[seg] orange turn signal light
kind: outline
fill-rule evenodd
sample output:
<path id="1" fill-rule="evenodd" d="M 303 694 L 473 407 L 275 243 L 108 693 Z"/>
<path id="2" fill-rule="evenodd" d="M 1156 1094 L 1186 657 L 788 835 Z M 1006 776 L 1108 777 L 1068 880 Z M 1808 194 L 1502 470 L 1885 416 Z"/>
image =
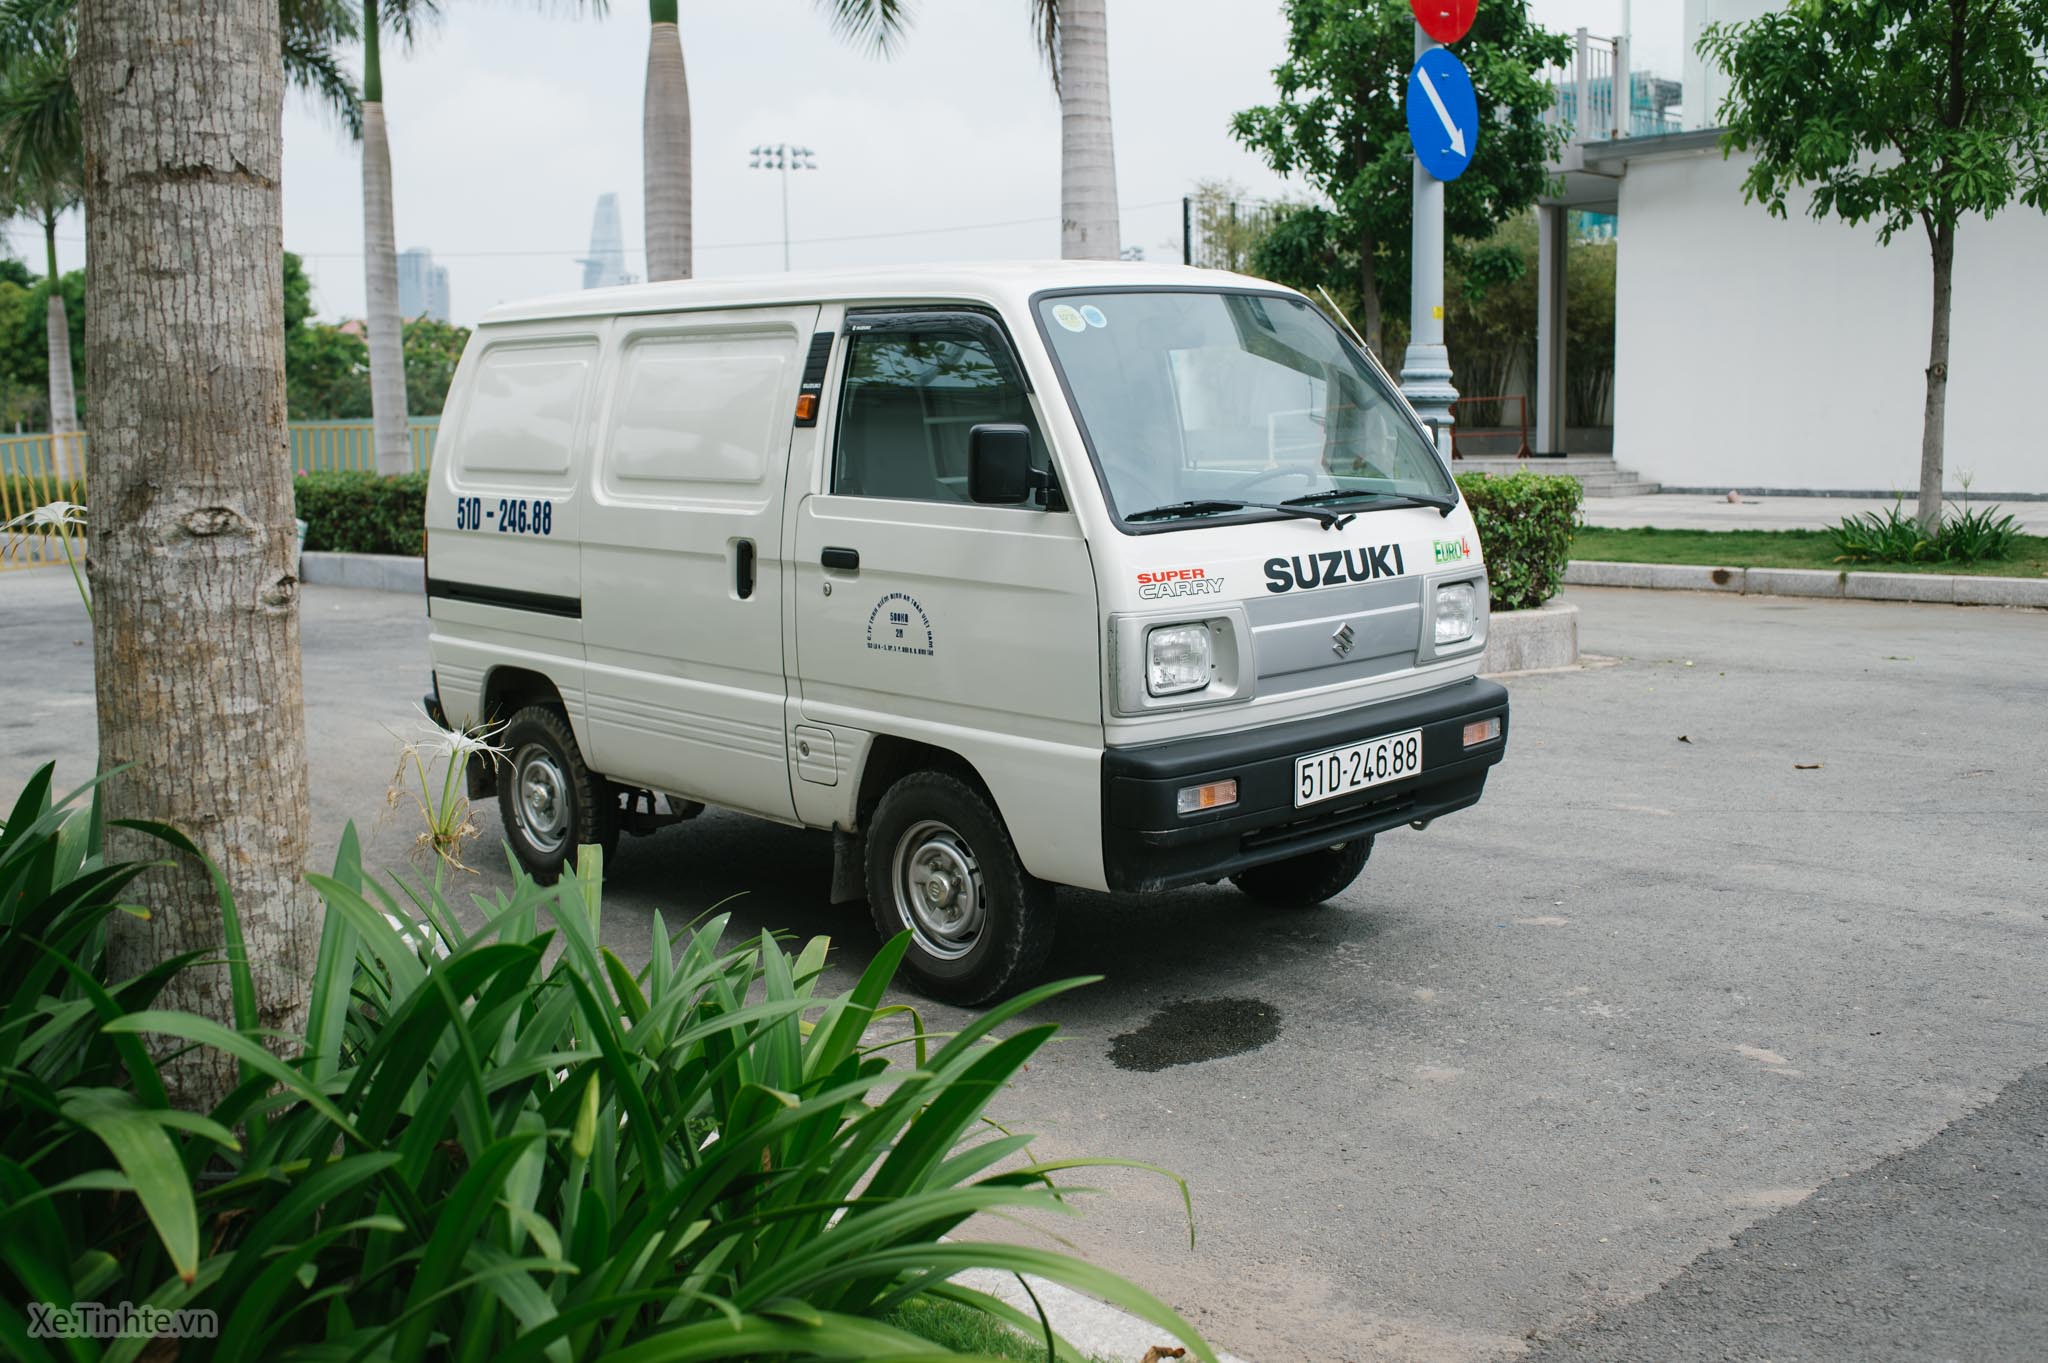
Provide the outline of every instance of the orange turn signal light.
<path id="1" fill-rule="evenodd" d="M 1497 739 L 1501 732 L 1501 721 L 1499 717 L 1493 717 L 1488 719 L 1466 724 L 1463 730 L 1463 746 L 1468 748 Z"/>
<path id="2" fill-rule="evenodd" d="M 1177 812 L 1183 815 L 1230 806 L 1238 801 L 1238 783 L 1234 778 L 1182 788 L 1177 795 Z"/>
<path id="3" fill-rule="evenodd" d="M 818 398 L 816 394 L 804 393 L 797 398 L 795 414 L 797 421 L 812 421 L 816 418 Z"/>

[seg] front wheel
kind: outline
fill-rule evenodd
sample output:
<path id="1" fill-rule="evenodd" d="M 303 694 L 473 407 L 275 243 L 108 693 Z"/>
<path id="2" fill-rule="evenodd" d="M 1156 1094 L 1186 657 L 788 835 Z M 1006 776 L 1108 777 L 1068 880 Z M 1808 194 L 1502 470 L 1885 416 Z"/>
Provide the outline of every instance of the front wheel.
<path id="1" fill-rule="evenodd" d="M 1248 869 L 1231 878 L 1234 885 L 1247 896 L 1270 907 L 1291 908 L 1313 907 L 1335 897 L 1355 881 L 1367 864 L 1374 841 L 1369 834 L 1335 846 Z"/>
<path id="2" fill-rule="evenodd" d="M 866 882 L 875 927 L 885 941 L 907 929 L 912 938 L 904 959 L 905 972 L 919 992 L 941 1001 L 967 1006 L 984 1004 L 1026 983 L 1044 965 L 1053 939 L 1054 899 L 1051 887 L 1025 871 L 998 813 L 977 790 L 948 772 L 924 771 L 901 778 L 884 796 L 869 823 L 866 838 Z"/>
<path id="3" fill-rule="evenodd" d="M 509 753 L 508 769 L 499 778 L 499 804 L 507 840 L 521 864 L 540 883 L 553 883 L 581 844 L 597 844 L 608 862 L 618 840 L 618 799 L 611 784 L 587 766 L 564 715 L 550 706 L 529 706 L 512 715 L 500 740 Z"/>

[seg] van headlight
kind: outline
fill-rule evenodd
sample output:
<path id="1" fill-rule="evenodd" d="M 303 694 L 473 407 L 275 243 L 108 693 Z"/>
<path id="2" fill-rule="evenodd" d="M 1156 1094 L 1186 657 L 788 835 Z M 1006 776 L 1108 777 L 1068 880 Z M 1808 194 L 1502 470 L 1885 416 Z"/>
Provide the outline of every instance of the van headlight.
<path id="1" fill-rule="evenodd" d="M 1478 603 L 1475 583 L 1469 581 L 1440 585 L 1436 590 L 1434 643 L 1439 647 L 1471 639 L 1476 627 Z"/>
<path id="2" fill-rule="evenodd" d="M 1204 623 L 1153 628 L 1147 634 L 1147 689 L 1155 697 L 1179 694 L 1203 689 L 1210 684 L 1213 670 L 1212 646 L 1209 628 Z"/>

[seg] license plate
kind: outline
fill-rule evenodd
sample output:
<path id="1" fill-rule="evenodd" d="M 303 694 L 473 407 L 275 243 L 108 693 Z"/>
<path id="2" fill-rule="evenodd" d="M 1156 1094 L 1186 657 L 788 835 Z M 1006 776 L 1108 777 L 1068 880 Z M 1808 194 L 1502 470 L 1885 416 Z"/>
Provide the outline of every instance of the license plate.
<path id="1" fill-rule="evenodd" d="M 1422 765 L 1422 731 L 1417 729 L 1297 759 L 1295 766 L 1295 807 L 1302 807 L 1419 773 Z"/>

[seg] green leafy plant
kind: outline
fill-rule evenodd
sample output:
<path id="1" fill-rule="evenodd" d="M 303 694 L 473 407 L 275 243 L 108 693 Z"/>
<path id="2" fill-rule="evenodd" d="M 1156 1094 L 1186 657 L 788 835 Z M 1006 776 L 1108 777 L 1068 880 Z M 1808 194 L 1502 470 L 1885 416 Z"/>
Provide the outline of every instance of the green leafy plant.
<path id="1" fill-rule="evenodd" d="M 956 1303 L 1046 1342 L 1049 1359 L 1081 1363 L 1041 1320 L 947 1280 L 968 1267 L 1033 1274 L 1120 1302 L 1214 1363 L 1214 1355 L 1180 1316 L 1138 1286 L 1063 1253 L 953 1237 L 975 1215 L 1072 1214 L 1074 1192 L 1053 1182 L 1066 1169 L 1132 1161 L 1034 1158 L 1028 1137 L 995 1126 L 986 1109 L 1056 1029 L 1021 1015 L 1072 984 L 1038 988 L 942 1037 L 884 995 L 908 937 L 886 944 L 849 992 L 819 997 L 825 940 L 790 953 L 770 935 L 728 948 L 723 917 L 674 935 L 654 916 L 648 965 L 635 973 L 601 943 L 601 864 L 594 847 L 551 888 L 513 872 L 513 886 L 459 916 L 437 887 L 365 877 L 351 827 L 330 876 L 314 878 L 327 907 L 304 1040 L 277 1054 L 278 1038 L 147 1005 L 152 983 L 183 962 L 112 990 L 57 952 L 8 949 L 0 969 L 42 972 L 10 993 L 9 1044 L 33 1038 L 42 1072 L 20 1083 L 13 1051 L 3 1054 L 6 1102 L 33 1113 L 0 1136 L 0 1342 L 23 1360 L 136 1359 L 148 1340 L 49 1340 L 29 1336 L 17 1303 L 116 1300 L 217 1312 L 218 1334 L 179 1342 L 180 1360 L 347 1358 L 555 1363 L 584 1359 L 899 1358 L 952 1355 L 891 1319 L 921 1299 Z M 161 1045 L 214 1047 L 238 1061 L 245 1082 L 204 1116 L 169 1107 L 144 1036 Z M 45 867 L 90 836 L 36 815 L 40 794 L 9 822 L 0 868 L 46 902 Z M 62 897 L 33 920 L 40 941 L 73 914 Z M 246 984 L 247 966 L 229 949 L 230 974 Z"/>
<path id="2" fill-rule="evenodd" d="M 1828 531 L 1838 551 L 1836 561 L 1913 563 L 1936 562 L 1970 563 L 2010 558 L 2020 549 L 2024 535 L 2013 514 L 1999 515 L 1997 507 L 1963 509 L 1943 518 L 1937 530 L 1928 533 L 1916 517 L 1903 513 L 1903 496 L 1890 508 L 1847 516 Z"/>
<path id="3" fill-rule="evenodd" d="M 300 475 L 294 479 L 296 516 L 307 522 L 306 549 L 316 551 L 393 554 L 418 556 L 422 553 L 428 474 L 418 473 L 385 477 L 371 472 L 319 472 Z"/>
<path id="4" fill-rule="evenodd" d="M 1542 605 L 1562 588 L 1573 536 L 1578 528 L 1583 489 L 1575 478 L 1519 472 L 1503 478 L 1471 473 L 1458 476 L 1457 483 L 1474 517 L 1486 562 L 1492 610 L 1498 611 L 1528 609 Z"/>

